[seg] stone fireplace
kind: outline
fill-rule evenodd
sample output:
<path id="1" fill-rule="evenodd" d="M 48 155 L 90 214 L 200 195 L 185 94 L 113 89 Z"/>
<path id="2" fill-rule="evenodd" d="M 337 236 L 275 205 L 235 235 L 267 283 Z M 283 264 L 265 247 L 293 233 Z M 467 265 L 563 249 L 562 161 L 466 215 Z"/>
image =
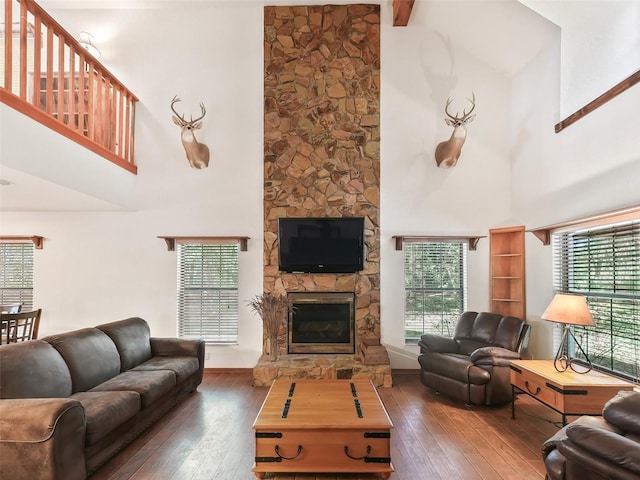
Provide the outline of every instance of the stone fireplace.
<path id="1" fill-rule="evenodd" d="M 293 306 L 289 313 L 287 334 L 288 353 L 355 354 L 355 294 L 347 292 L 293 292 L 288 294 L 289 304 Z"/>
<path id="2" fill-rule="evenodd" d="M 348 5 L 266 6 L 264 12 L 264 291 L 278 294 L 347 292 L 354 296 L 353 353 L 290 353 L 287 328 L 283 327 L 278 337 L 278 362 L 270 365 L 264 356 L 254 370 L 254 384 L 269 386 L 273 379 L 283 376 L 321 378 L 370 378 L 378 385 L 391 386 L 390 365 L 363 365 L 359 357 L 363 338 L 380 337 L 379 231 L 380 136 L 380 6 L 372 4 Z M 341 274 L 286 273 L 278 270 L 277 227 L 279 217 L 344 217 L 364 217 L 364 268 L 361 272 Z M 264 353 L 274 347 L 263 334 Z"/>

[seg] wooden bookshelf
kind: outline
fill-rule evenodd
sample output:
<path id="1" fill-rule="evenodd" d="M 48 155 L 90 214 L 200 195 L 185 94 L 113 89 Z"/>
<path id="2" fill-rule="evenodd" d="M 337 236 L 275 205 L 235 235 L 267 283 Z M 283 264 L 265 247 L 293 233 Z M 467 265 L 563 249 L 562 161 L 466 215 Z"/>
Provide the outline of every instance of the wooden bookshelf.
<path id="1" fill-rule="evenodd" d="M 524 239 L 525 231 L 524 226 L 491 229 L 489 234 L 490 242 L 490 310 L 495 313 L 526 319 L 525 253 L 525 246 Z"/>

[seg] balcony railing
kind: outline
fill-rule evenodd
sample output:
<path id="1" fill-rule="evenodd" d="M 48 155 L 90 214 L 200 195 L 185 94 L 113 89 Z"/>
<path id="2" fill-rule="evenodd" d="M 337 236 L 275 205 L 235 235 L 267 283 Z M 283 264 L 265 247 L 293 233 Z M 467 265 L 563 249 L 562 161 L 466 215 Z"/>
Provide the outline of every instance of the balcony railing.
<path id="1" fill-rule="evenodd" d="M 134 120 L 136 96 L 119 81 L 96 59 L 35 2 L 31 0 L 2 0 L 4 4 L 4 23 L 0 24 L 2 40 L 0 57 L 4 57 L 0 65 L 0 101 L 133 173 L 137 173 L 134 157 Z"/>

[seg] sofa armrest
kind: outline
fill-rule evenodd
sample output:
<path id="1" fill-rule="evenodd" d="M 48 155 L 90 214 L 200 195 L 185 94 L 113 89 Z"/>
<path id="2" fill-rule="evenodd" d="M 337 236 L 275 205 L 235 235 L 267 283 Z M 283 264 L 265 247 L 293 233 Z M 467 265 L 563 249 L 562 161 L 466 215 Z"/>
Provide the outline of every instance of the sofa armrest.
<path id="1" fill-rule="evenodd" d="M 519 353 L 502 347 L 490 346 L 478 348 L 471 353 L 470 360 L 477 365 L 488 365 L 509 366 L 511 360 L 520 359 L 521 357 Z"/>
<path id="2" fill-rule="evenodd" d="M 598 417 L 585 415 L 578 418 L 568 425 L 561 428 L 552 436 L 544 442 L 541 448 L 543 460 L 552 450 L 555 450 L 560 442 L 566 440 L 567 436 L 566 429 L 572 425 L 583 425 L 588 427 L 610 431 L 616 433 L 620 433 L 620 431 L 613 426 L 609 424 L 601 417 Z"/>
<path id="3" fill-rule="evenodd" d="M 202 340 L 191 340 L 176 338 L 156 338 L 152 337 L 150 340 L 151 344 L 151 350 L 152 356 L 168 357 L 171 356 L 192 356 L 199 357 L 201 352 L 204 359 L 204 350 L 205 342 Z"/>
<path id="4" fill-rule="evenodd" d="M 452 338 L 429 334 L 423 334 L 418 344 L 422 353 L 430 352 L 447 353 L 458 353 L 458 343 Z"/>
<path id="5" fill-rule="evenodd" d="M 622 431 L 636 435 L 640 435 L 640 423 L 638 420 L 638 415 L 640 411 L 640 392 L 634 390 L 626 391 L 620 391 L 604 405 L 603 412 L 603 417 L 609 423 L 616 426 Z"/>
<path id="6" fill-rule="evenodd" d="M 568 470 L 572 461 L 578 464 L 580 469 L 585 468 L 599 473 L 605 478 L 640 478 L 640 443 L 619 434 L 606 430 L 583 425 L 570 425 L 566 428 L 567 439 L 562 441 L 558 445 L 558 451 L 567 459 L 567 466 Z"/>
<path id="7" fill-rule="evenodd" d="M 28 479 L 57 480 L 80 480 L 86 478 L 84 455 L 85 431 L 85 411 L 79 401 L 66 398 L 27 398 L 23 399 L 0 399 L 0 469 L 0 478 L 10 478 L 14 480 Z"/>

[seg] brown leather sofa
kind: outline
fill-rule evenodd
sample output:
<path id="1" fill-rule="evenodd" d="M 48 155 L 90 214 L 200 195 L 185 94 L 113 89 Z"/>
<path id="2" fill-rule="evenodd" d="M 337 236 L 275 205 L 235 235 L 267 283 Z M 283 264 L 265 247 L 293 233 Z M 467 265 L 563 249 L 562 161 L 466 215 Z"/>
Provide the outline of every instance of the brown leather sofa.
<path id="1" fill-rule="evenodd" d="M 418 359 L 420 366 L 420 379 L 425 386 L 468 404 L 493 405 L 511 401 L 512 393 L 510 378 L 510 360 L 521 358 L 521 353 L 528 343 L 530 326 L 521 319 L 488 312 L 464 312 L 459 318 L 456 325 L 453 338 L 429 334 L 422 335 L 419 342 L 420 352 Z"/>
<path id="2" fill-rule="evenodd" d="M 124 320 L 26 342 L 0 346 L 0 478 L 15 480 L 83 480 L 166 412 L 201 383 L 204 369 L 204 342 L 169 338 L 151 338 L 148 323 L 139 317 Z"/>
<path id="3" fill-rule="evenodd" d="M 542 445 L 542 452 L 548 480 L 640 480 L 640 391 L 621 391 L 604 405 L 602 417 L 583 416 L 562 428 Z"/>

